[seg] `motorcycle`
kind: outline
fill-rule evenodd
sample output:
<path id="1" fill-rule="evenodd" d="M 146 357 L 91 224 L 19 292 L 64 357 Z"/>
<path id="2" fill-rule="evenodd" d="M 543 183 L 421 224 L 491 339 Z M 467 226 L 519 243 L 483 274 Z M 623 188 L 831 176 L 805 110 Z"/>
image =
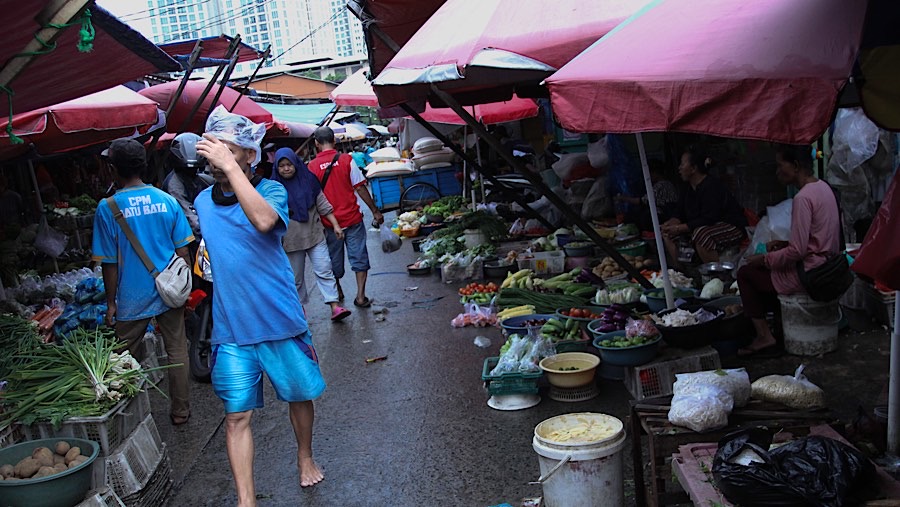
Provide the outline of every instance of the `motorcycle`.
<path id="1" fill-rule="evenodd" d="M 187 304 L 188 309 L 185 319 L 185 330 L 189 342 L 188 346 L 189 368 L 191 374 L 196 380 L 206 383 L 211 382 L 212 360 L 212 330 L 213 326 L 212 307 L 213 302 L 212 291 L 212 274 L 208 254 L 203 241 L 201 240 L 194 262 L 195 287 L 202 287 L 193 290 Z"/>

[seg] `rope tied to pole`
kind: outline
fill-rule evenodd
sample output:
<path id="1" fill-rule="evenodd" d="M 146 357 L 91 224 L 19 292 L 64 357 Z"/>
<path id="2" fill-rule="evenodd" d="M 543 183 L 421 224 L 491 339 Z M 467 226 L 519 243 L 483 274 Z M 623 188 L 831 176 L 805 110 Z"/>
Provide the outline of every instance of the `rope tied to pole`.
<path id="1" fill-rule="evenodd" d="M 12 89 L 4 85 L 0 85 L 0 90 L 7 95 L 9 108 L 8 121 L 6 128 L 6 131 L 9 137 L 11 144 L 24 144 L 24 140 L 18 136 L 13 131 L 13 111 L 12 98 L 14 94 Z"/>

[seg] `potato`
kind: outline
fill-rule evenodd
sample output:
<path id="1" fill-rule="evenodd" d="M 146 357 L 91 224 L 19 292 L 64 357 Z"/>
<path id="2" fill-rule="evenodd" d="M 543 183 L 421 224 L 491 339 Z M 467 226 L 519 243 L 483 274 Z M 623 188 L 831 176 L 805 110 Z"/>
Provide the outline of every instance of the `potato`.
<path id="1" fill-rule="evenodd" d="M 643 256 L 637 256 L 632 259 L 636 262 L 641 262 L 641 263 L 645 260 Z"/>
<path id="2" fill-rule="evenodd" d="M 40 468 L 36 474 L 32 477 L 35 478 L 46 477 L 57 473 L 53 467 L 45 466 Z"/>
<path id="3" fill-rule="evenodd" d="M 58 463 L 60 464 L 57 464 L 52 467 L 55 471 L 55 473 L 60 473 L 65 471 L 69 469 L 68 468 L 67 465 L 63 463 Z"/>
<path id="4" fill-rule="evenodd" d="M 52 467 L 54 463 L 53 458 L 53 454 L 48 447 L 39 447 L 33 450 L 32 457 L 36 460 L 43 466 Z"/>
<path id="5" fill-rule="evenodd" d="M 80 455 L 74 459 L 68 464 L 68 468 L 74 468 L 88 460 L 88 456 Z"/>
<path id="6" fill-rule="evenodd" d="M 65 441 L 60 441 L 56 443 L 55 448 L 56 454 L 65 457 L 71 447 L 69 443 Z"/>
<path id="7" fill-rule="evenodd" d="M 15 467 L 9 463 L 4 465 L 0 466 L 0 476 L 7 477 L 11 477 L 15 475 Z"/>
<path id="8" fill-rule="evenodd" d="M 652 260 L 648 259 L 643 262 L 643 267 L 651 267 L 653 264 Z"/>
<path id="9" fill-rule="evenodd" d="M 71 447 L 65 456 L 66 462 L 68 464 L 77 457 L 81 454 L 81 449 L 76 446 L 75 447 Z"/>
<path id="10" fill-rule="evenodd" d="M 65 465 L 66 463 L 65 456 L 63 455 L 56 454 L 53 456 L 54 462 L 54 466 L 58 464 L 62 464 Z"/>
<path id="11" fill-rule="evenodd" d="M 15 467 L 15 475 L 20 478 L 31 478 L 41 467 L 39 461 L 33 458 L 29 457 L 20 461 Z"/>

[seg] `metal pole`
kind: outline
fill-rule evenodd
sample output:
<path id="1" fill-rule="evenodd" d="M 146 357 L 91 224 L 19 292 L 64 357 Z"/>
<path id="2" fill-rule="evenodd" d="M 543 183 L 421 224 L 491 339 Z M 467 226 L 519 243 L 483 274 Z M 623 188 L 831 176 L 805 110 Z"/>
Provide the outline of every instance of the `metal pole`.
<path id="1" fill-rule="evenodd" d="M 900 291 L 895 291 L 895 298 L 893 327 L 891 337 L 888 406 L 887 448 L 890 455 L 897 456 L 900 449 Z"/>
<path id="2" fill-rule="evenodd" d="M 236 66 L 238 58 L 238 52 L 232 55 L 228 66 L 222 77 L 219 87 L 211 102 L 211 107 L 207 112 L 204 122 L 208 119 L 212 111 L 212 110 L 219 101 L 223 92 L 227 85 L 227 82 L 231 75 L 235 66 Z M 235 105 L 239 102 L 242 96 L 238 96 L 237 100 L 235 101 Z"/>
<path id="3" fill-rule="evenodd" d="M 549 229 L 553 229 L 554 225 L 550 223 L 547 219 L 535 211 L 525 200 L 522 195 L 505 186 L 496 176 L 493 171 L 483 167 L 468 156 L 463 149 L 452 143 L 438 130 L 423 118 L 407 104 L 404 103 L 399 106 L 408 114 L 433 135 L 449 147 L 476 170 L 480 173 L 485 175 L 488 179 L 502 190 L 507 190 L 509 195 L 513 196 L 513 200 L 533 215 L 536 220 Z M 474 197 L 474 189 L 472 192 Z"/>
<path id="4" fill-rule="evenodd" d="M 46 222 L 46 213 L 43 201 L 40 192 L 40 188 L 36 176 L 34 169 L 32 160 L 29 159 L 27 163 L 32 181 L 36 192 L 36 196 L 41 212 L 41 220 Z M 56 273 L 59 273 L 59 267 L 57 259 L 54 257 L 52 257 L 54 268 Z"/>
<path id="5" fill-rule="evenodd" d="M 224 66 L 220 64 L 217 68 L 209 82 L 202 93 L 198 98 L 191 110 L 182 123 L 176 132 L 181 132 L 186 129 L 213 87 L 224 69 Z M 225 56 L 230 60 L 236 49 L 240 43 L 240 35 L 237 35 L 231 42 Z M 214 104 L 211 104 L 211 108 L 214 108 Z"/>
<path id="6" fill-rule="evenodd" d="M 254 71 L 247 81 L 242 87 L 239 91 L 241 95 L 235 101 L 229 109 L 229 112 L 233 111 L 243 95 L 246 93 L 255 77 L 266 61 L 271 54 L 271 43 L 266 49 L 259 63 Z"/>
<path id="7" fill-rule="evenodd" d="M 477 134 L 481 137 L 515 170 L 531 182 L 554 205 L 573 223 L 577 226 L 596 244 L 633 278 L 645 288 L 655 288 L 641 273 L 637 268 L 623 258 L 621 254 L 596 232 L 590 224 L 568 206 L 566 202 L 552 191 L 539 175 L 535 174 L 523 167 L 518 160 L 505 150 L 498 140 L 492 135 L 479 123 L 450 95 L 432 84 L 431 89 L 433 93 L 452 109 L 465 121 L 470 125 Z"/>
<path id="8" fill-rule="evenodd" d="M 637 133 L 636 136 L 644 180 L 655 238 L 664 284 L 664 290 L 668 309 L 674 309 L 674 299 L 672 287 L 669 276 L 665 249 L 661 231 L 653 188 L 642 135 L 641 133 Z"/>

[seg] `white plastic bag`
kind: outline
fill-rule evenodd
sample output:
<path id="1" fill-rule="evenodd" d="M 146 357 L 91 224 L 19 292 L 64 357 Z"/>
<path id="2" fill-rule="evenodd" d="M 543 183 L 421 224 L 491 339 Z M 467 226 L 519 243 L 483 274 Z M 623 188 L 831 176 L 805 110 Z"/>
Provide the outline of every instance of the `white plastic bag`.
<path id="1" fill-rule="evenodd" d="M 388 253 L 394 252 L 400 249 L 402 242 L 400 237 L 384 224 L 382 224 L 380 228 L 380 233 L 382 241 L 382 246 L 383 252 Z"/>
<path id="2" fill-rule="evenodd" d="M 47 222 L 46 217 L 42 217 L 40 223 L 38 231 L 34 243 L 34 247 L 38 250 L 53 258 L 58 258 L 65 249 L 68 242 L 68 236 L 65 234 L 52 228 Z"/>
<path id="3" fill-rule="evenodd" d="M 697 432 L 702 432 L 722 428 L 728 426 L 728 416 L 731 410 L 731 396 L 721 388 L 703 384 L 691 386 L 684 394 L 677 394 L 673 396 L 668 417 L 669 422 L 675 425 L 685 427 Z"/>
<path id="4" fill-rule="evenodd" d="M 790 238 L 792 210 L 793 199 L 787 199 L 774 206 L 767 207 L 768 224 L 770 231 L 770 240 L 788 241 Z"/>
<path id="5" fill-rule="evenodd" d="M 734 406 L 743 407 L 749 402 L 751 395 L 751 386 L 747 372 L 742 368 L 725 370 L 715 370 L 692 373 L 676 374 L 676 381 L 673 387 L 673 392 L 677 394 L 690 392 L 695 386 L 703 385 L 720 388 L 734 398 Z"/>
<path id="6" fill-rule="evenodd" d="M 601 169 L 607 167 L 609 163 L 609 155 L 607 147 L 607 137 L 604 136 L 597 141 L 587 145 L 587 152 L 589 163 L 596 169 Z"/>
<path id="7" fill-rule="evenodd" d="M 808 380 L 803 374 L 805 366 L 801 364 L 793 376 L 787 375 L 770 375 L 759 379 L 751 385 L 753 398 L 782 404 L 795 409 L 809 409 L 825 407 L 825 399 L 823 390 Z"/>

